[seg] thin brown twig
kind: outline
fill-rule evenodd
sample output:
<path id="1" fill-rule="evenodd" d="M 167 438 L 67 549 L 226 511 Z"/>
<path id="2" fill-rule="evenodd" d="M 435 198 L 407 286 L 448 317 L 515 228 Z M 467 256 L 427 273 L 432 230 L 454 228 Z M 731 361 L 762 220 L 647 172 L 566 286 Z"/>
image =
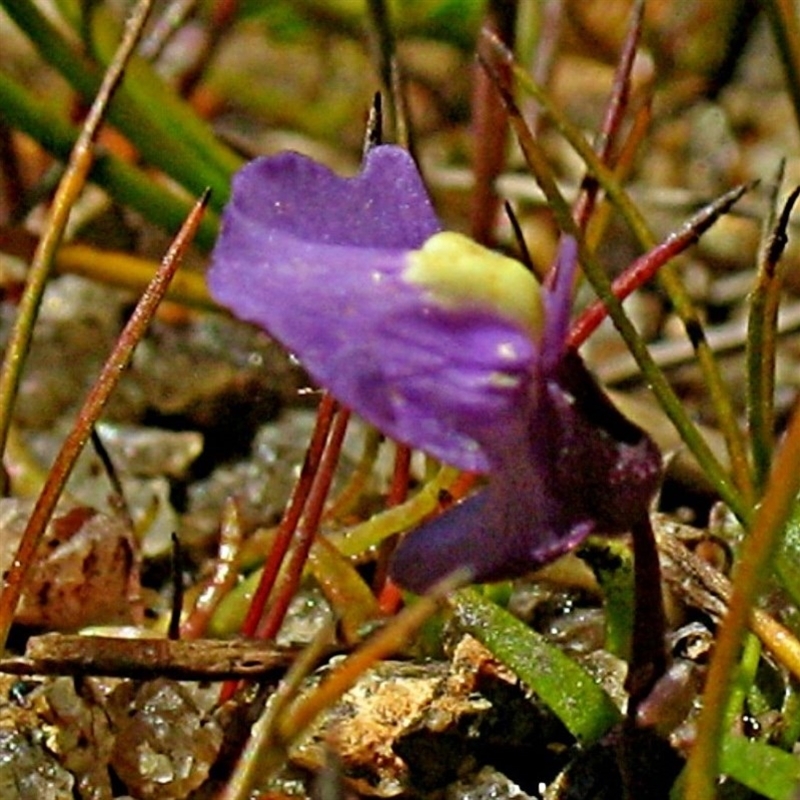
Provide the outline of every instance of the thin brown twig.
<path id="1" fill-rule="evenodd" d="M 196 231 L 209 198 L 207 191 L 197 202 L 187 220 L 175 238 L 163 260 L 160 269 L 143 294 L 84 402 L 74 426 L 64 441 L 55 459 L 23 533 L 16 555 L 6 576 L 0 599 L 0 651 L 4 648 L 26 577 L 33 562 L 43 534 L 74 465 L 88 440 L 93 427 L 132 358 L 134 350 L 144 333 L 166 291 L 172 276 L 177 269 Z"/>
<path id="2" fill-rule="evenodd" d="M 207 640 L 177 641 L 164 638 L 127 639 L 103 636 L 83 636 L 51 633 L 29 639 L 24 657 L 0 658 L 0 673 L 32 675 L 89 675 L 123 677 L 138 679 L 166 678 L 176 680 L 226 680 L 231 678 L 278 679 L 299 654 L 295 648 L 282 648 L 270 643 L 234 640 L 230 641 Z"/>
<path id="3" fill-rule="evenodd" d="M 71 209 L 85 184 L 94 159 L 94 144 L 110 101 L 123 76 L 125 68 L 140 37 L 152 4 L 152 0 L 140 0 L 128 21 L 122 40 L 107 70 L 72 151 L 64 174 L 55 193 L 47 226 L 34 255 L 24 293 L 20 301 L 16 322 L 11 333 L 0 373 L 0 457 L 4 453 L 10 426 L 13 406 L 32 337 L 37 314 L 57 249 L 63 237 Z"/>

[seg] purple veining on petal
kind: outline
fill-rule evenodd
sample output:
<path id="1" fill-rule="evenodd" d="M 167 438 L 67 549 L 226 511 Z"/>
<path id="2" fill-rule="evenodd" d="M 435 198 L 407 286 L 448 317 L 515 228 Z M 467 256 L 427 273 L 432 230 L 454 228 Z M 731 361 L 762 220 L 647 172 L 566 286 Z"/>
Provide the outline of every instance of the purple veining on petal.
<path id="1" fill-rule="evenodd" d="M 354 178 L 341 178 L 319 164 L 295 153 L 260 159 L 245 167 L 235 178 L 232 202 L 227 208 L 207 279 L 212 296 L 240 317 L 260 325 L 296 353 L 317 381 L 388 435 L 466 470 L 487 471 L 490 461 L 480 432 L 512 416 L 527 383 L 535 346 L 523 329 L 488 310 L 444 307 L 422 288 L 402 280 L 408 253 L 438 231 L 438 224 L 411 157 L 399 147 L 381 146 L 369 152 L 364 170 Z"/>

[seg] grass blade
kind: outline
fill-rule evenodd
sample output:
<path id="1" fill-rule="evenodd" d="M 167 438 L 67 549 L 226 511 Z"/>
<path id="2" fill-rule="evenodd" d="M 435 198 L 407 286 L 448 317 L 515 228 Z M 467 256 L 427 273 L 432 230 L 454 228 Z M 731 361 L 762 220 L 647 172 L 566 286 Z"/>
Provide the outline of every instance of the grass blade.
<path id="1" fill-rule="evenodd" d="M 463 589 L 453 598 L 454 614 L 460 626 L 484 644 L 492 653 L 515 673 L 559 718 L 573 735 L 583 744 L 595 742 L 622 718 L 619 710 L 609 696 L 584 669 L 540 635 L 508 612 L 486 599 L 476 589 Z"/>
<path id="2" fill-rule="evenodd" d="M 191 209 L 191 202 L 158 185 L 140 169 L 110 154 L 98 154 L 91 167 L 89 174 L 91 179 L 122 203 L 128 205 L 156 224 L 172 232 L 178 229 Z M 48 103 L 36 99 L 16 82 L 0 70 L 0 111 L 8 126 L 18 129 L 32 138 L 56 158 L 66 162 L 79 136 L 79 130 L 53 112 Z M 205 250 L 210 250 L 215 240 L 218 223 L 213 215 L 207 214 L 201 223 L 196 240 L 197 244 Z"/>
<path id="3" fill-rule="evenodd" d="M 141 61 L 136 69 L 137 85 L 123 88 L 109 110 L 109 119 L 136 147 L 144 159 L 163 170 L 197 196 L 207 187 L 211 187 L 216 208 L 221 208 L 228 199 L 230 176 L 240 161 L 215 140 L 209 129 L 205 132 L 202 143 L 198 139 L 198 122 L 196 116 L 187 109 L 177 113 L 181 103 L 168 86 L 159 81 L 155 88 L 145 75 L 145 65 Z M 94 97 L 102 80 L 103 69 L 80 55 L 30 0 L 3 3 L 6 13 L 34 43 L 42 57 L 57 69 L 61 74 L 88 102 Z"/>
<path id="4" fill-rule="evenodd" d="M 82 407 L 75 425 L 64 441 L 56 457 L 29 519 L 15 557 L 7 574 L 0 600 L 0 650 L 4 648 L 26 577 L 35 557 L 42 535 L 75 463 L 89 438 L 94 425 L 133 356 L 134 350 L 167 290 L 170 281 L 190 243 L 198 222 L 207 203 L 208 192 L 196 204 L 193 212 L 167 252 L 160 269 L 138 303 Z"/>
<path id="5" fill-rule="evenodd" d="M 774 462 L 771 477 L 762 501 L 757 510 L 750 533 L 743 543 L 735 574 L 730 605 L 721 626 L 707 676 L 703 707 L 698 721 L 697 738 L 687 765 L 686 796 L 692 800 L 712 800 L 715 796 L 716 777 L 720 771 L 720 756 L 726 709 L 731 688 L 730 676 L 734 674 L 749 620 L 760 591 L 765 582 L 772 559 L 791 513 L 800 487 L 800 411 L 795 409 L 787 434 Z"/>

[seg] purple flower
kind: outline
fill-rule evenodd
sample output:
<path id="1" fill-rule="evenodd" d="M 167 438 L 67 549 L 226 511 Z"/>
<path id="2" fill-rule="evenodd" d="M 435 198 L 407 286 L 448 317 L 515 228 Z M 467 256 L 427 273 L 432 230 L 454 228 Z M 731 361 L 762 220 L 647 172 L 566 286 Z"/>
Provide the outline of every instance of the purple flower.
<path id="1" fill-rule="evenodd" d="M 395 555 L 391 574 L 402 585 L 419 592 L 458 567 L 468 567 L 475 581 L 517 576 L 568 551 L 590 533 L 621 533 L 643 517 L 661 478 L 661 456 L 649 438 L 615 409 L 575 354 L 566 348 L 571 288 L 576 265 L 575 241 L 563 239 L 552 288 L 542 290 L 520 263 L 487 250 L 458 234 L 442 232 L 412 158 L 397 146 L 379 146 L 369 152 L 360 175 L 346 180 L 307 158 L 291 153 L 254 161 L 238 173 L 207 279 L 213 297 L 240 317 L 260 325 L 298 355 L 314 379 L 388 435 L 458 467 L 490 474 L 486 489 L 406 536 Z"/>

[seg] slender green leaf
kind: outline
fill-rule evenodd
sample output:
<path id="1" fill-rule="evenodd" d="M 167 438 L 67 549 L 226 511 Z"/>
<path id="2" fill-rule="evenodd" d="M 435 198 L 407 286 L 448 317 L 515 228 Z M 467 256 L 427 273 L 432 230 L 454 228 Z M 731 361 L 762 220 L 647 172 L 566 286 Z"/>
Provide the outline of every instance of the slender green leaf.
<path id="1" fill-rule="evenodd" d="M 172 233 L 179 228 L 191 208 L 190 200 L 179 197 L 155 182 L 141 170 L 111 155 L 99 154 L 90 172 L 91 180 L 104 188 L 120 202 L 135 209 L 148 219 Z M 78 130 L 60 117 L 44 102 L 38 100 L 0 70 L 0 115 L 9 126 L 27 134 L 58 159 L 67 160 L 78 135 Z M 196 241 L 198 245 L 207 250 L 214 244 L 218 223 L 210 212 L 200 225 Z"/>
<path id="2" fill-rule="evenodd" d="M 137 66 L 135 71 L 140 83 L 132 88 L 133 81 L 125 80 L 109 109 L 109 119 L 136 147 L 144 159 L 163 171 L 194 194 L 198 195 L 210 186 L 212 190 L 212 205 L 219 210 L 227 200 L 231 174 L 240 161 L 216 141 L 210 129 L 199 140 L 201 123 L 165 83 L 159 81 L 160 93 L 155 91 L 151 82 L 145 91 L 140 84 L 144 82 L 144 66 Z M 29 0 L 2 3 L 5 11 L 35 45 L 40 53 L 88 102 L 92 100 L 100 84 L 104 68 L 87 59 Z"/>
<path id="3" fill-rule="evenodd" d="M 627 659 L 630 655 L 633 629 L 635 596 L 634 587 L 634 569 L 632 553 L 630 549 L 623 541 L 591 536 L 580 549 L 579 555 L 592 569 L 602 589 L 605 601 L 606 635 L 605 647 L 616 656 Z"/>
<path id="4" fill-rule="evenodd" d="M 796 800 L 800 788 L 800 758 L 777 748 L 758 741 L 754 741 L 738 736 L 729 736 L 724 740 L 721 758 L 721 771 L 769 800 Z"/>
<path id="5" fill-rule="evenodd" d="M 586 670 L 536 632 L 508 612 L 483 597 L 477 590 L 470 588 L 458 592 L 453 599 L 454 614 L 461 627 L 480 641 L 501 661 L 512 670 L 555 713 L 568 729 L 580 742 L 588 744 L 596 741 L 621 719 L 621 713 L 610 697 Z"/>
<path id="6" fill-rule="evenodd" d="M 782 585 L 793 599 L 796 604 L 800 605 L 800 502 L 796 501 L 784 532 L 780 549 L 776 557 L 775 565 L 777 573 Z"/>
<path id="7" fill-rule="evenodd" d="M 196 163 L 206 164 L 227 181 L 230 177 L 243 163 L 242 158 L 222 144 L 208 124 L 164 81 L 147 61 L 135 55 L 126 71 L 126 79 L 122 89 L 125 97 L 139 109 L 152 110 L 152 121 L 172 141 L 180 141 L 193 151 Z M 98 4 L 93 13 L 92 24 L 93 43 L 103 64 L 111 58 L 122 27 L 115 19 L 107 4 Z"/>
<path id="8" fill-rule="evenodd" d="M 782 540 L 782 535 L 794 509 L 800 486 L 800 412 L 796 408 L 772 467 L 770 480 L 761 503 L 757 509 L 749 535 L 743 542 L 736 568 L 727 613 L 720 627 L 708 672 L 694 746 L 690 754 L 686 771 L 686 796 L 696 800 L 711 800 L 715 795 L 716 776 L 720 769 L 720 757 L 730 694 L 732 688 L 731 679 L 741 654 L 742 645 L 760 593 L 766 582 Z"/>

